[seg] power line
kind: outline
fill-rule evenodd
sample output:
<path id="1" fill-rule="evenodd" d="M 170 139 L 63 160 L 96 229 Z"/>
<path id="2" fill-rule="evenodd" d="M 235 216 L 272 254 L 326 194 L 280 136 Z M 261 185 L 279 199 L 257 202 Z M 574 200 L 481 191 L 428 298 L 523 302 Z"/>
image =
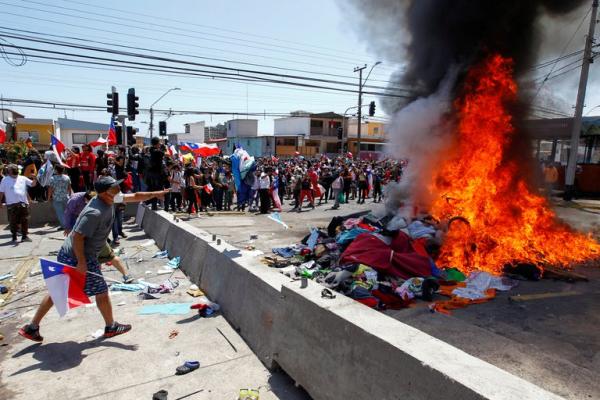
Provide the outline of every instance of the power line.
<path id="1" fill-rule="evenodd" d="M 22 9 L 31 10 L 54 15 L 58 15 L 88 21 L 99 22 L 105 25 L 108 24 L 123 27 L 123 23 L 112 21 L 106 18 L 110 16 L 100 14 L 105 18 L 101 19 L 88 17 L 55 11 L 50 11 L 32 7 L 3 2 L 0 1 L 0 4 L 22 8 Z M 212 41 L 212 42 L 228 44 L 238 46 L 243 46 L 240 44 L 227 41 L 213 39 L 209 39 L 199 36 L 182 33 L 180 29 L 176 28 L 168 28 L 174 30 L 178 30 L 178 32 L 171 32 L 155 28 L 151 29 L 143 26 L 137 26 L 129 25 L 130 28 L 146 31 L 161 33 L 178 37 L 185 37 L 198 40 Z M 247 45 L 243 45 L 244 47 L 281 53 L 299 56 L 305 56 L 305 54 L 281 50 L 275 50 L 259 46 Z M 314 55 L 311 57 L 331 61 L 340 61 L 340 58 L 332 57 L 325 55 Z M 154 25 L 151 23 L 141 22 L 130 19 L 128 20 L 131 21 L 142 23 L 142 25 Z M 356 62 L 356 59 L 347 59 L 352 62 Z M 58 6 L 53 6 L 56 8 L 61 8 Z M 28 18 L 30 16 L 23 16 Z"/>
<path id="2" fill-rule="evenodd" d="M 592 7 L 590 7 L 581 20 L 578 26 L 567 43 L 566 44 L 560 54 L 559 58 L 562 57 L 565 52 L 581 28 L 585 20 L 592 10 Z M 533 101 L 537 97 L 541 89 L 544 85 L 546 81 L 548 81 L 550 76 L 553 72 L 556 66 L 557 62 L 555 62 L 550 70 L 544 79 L 539 86 L 533 98 Z M 563 75 L 560 74 L 556 76 Z"/>
<path id="3" fill-rule="evenodd" d="M 191 32 L 223 39 L 230 39 L 246 43 L 250 43 L 269 46 L 284 49 L 288 49 L 311 53 L 331 58 L 331 50 L 327 53 L 318 52 L 313 50 L 309 50 L 282 45 L 270 44 L 260 41 L 239 38 L 201 31 L 186 28 L 185 32 Z M 98 13 L 87 10 L 83 10 L 75 8 L 61 6 L 53 4 L 54 5 L 49 5 L 33 0 L 22 0 L 22 1 L 56 9 L 73 11 L 87 15 L 95 15 L 105 18 L 107 17 L 106 13 Z M 180 28 L 154 22 L 145 21 L 141 21 L 138 19 L 128 18 L 129 23 L 134 22 L 142 25 L 142 27 L 136 26 L 130 26 L 136 29 L 150 30 L 144 26 L 153 26 L 165 28 L 173 30 L 180 30 Z M 356 58 L 344 58 L 347 60 L 353 62 L 357 62 Z M 68 14 L 63 15 L 79 18 L 84 18 L 84 17 Z M 49 12 L 51 11 L 41 10 L 33 8 L 34 10 L 44 12 Z M 229 42 L 222 42 L 228 44 L 236 44 Z M 202 38 L 197 36 L 192 36 L 195 38 Z M 92 20 L 99 21 L 99 20 L 89 18 Z M 336 50 L 332 50 L 335 52 L 340 52 Z M 267 48 L 266 50 L 272 51 Z"/>
<path id="4" fill-rule="evenodd" d="M 101 41 L 78 37 L 52 34 L 47 33 L 20 29 L 6 26 L 4 27 L 0 27 L 0 31 L 5 31 L 11 33 L 15 31 L 42 36 L 54 37 L 56 38 L 81 41 L 87 43 L 93 43 L 112 46 L 122 48 L 137 50 L 157 52 L 170 55 L 185 56 L 193 58 L 230 63 L 256 67 L 260 67 L 306 73 L 351 79 L 358 79 L 354 76 L 335 74 L 319 71 L 314 71 L 282 67 L 256 63 L 252 63 L 219 58 L 200 56 L 191 54 L 152 49 L 142 47 L 122 45 Z M 372 79 L 375 81 L 389 83 L 389 81 Z"/>
<path id="5" fill-rule="evenodd" d="M 355 55 L 355 53 L 353 52 L 327 47 L 303 43 L 276 38 L 263 35 L 259 35 L 247 32 L 243 32 L 219 27 L 216 26 L 204 25 L 193 22 L 177 19 L 170 18 L 163 16 L 158 17 L 150 14 L 141 13 L 136 10 L 135 14 L 143 17 L 147 17 L 164 21 L 170 21 L 178 24 L 182 24 L 212 29 L 213 30 L 228 32 L 242 35 L 246 37 L 250 36 L 284 43 L 288 43 L 325 50 Z M 63 0 L 64 2 L 87 6 L 99 9 L 127 13 L 131 13 L 132 11 L 123 9 L 111 8 L 104 6 L 71 0 Z M 402 62 L 391 60 L 387 60 L 398 64 L 402 64 Z"/>
<path id="6" fill-rule="evenodd" d="M 17 35 L 0 33 L 0 36 L 8 37 L 20 40 L 46 44 L 57 46 L 112 54 L 153 60 L 167 62 L 190 65 L 216 69 L 236 72 L 237 76 L 251 77 L 249 76 L 240 74 L 240 72 L 251 74 L 271 76 L 273 77 L 312 81 L 326 83 L 330 83 L 339 85 L 356 86 L 356 84 L 351 82 L 341 81 L 296 75 L 284 74 L 255 70 L 227 67 L 219 65 L 195 62 L 178 59 L 148 55 L 140 53 L 130 52 L 110 49 L 101 47 L 84 45 L 63 41 L 58 41 L 23 35 Z M 385 87 L 369 85 L 362 86 L 375 89 L 383 89 L 389 91 L 409 91 L 406 89 Z M 20 48 L 36 51 L 42 51 L 39 49 L 23 47 Z M 151 48 L 146 51 L 153 51 Z M 221 74 L 220 72 L 215 72 Z"/>
<path id="7" fill-rule="evenodd" d="M 183 43 L 180 41 L 176 41 L 128 33 L 127 37 L 134 37 L 149 40 L 155 42 L 160 42 L 181 46 L 212 50 L 223 52 L 239 54 L 255 58 L 259 55 L 255 53 L 246 53 L 238 51 L 229 50 Z M 114 34 L 114 32 L 106 29 L 102 29 L 89 26 L 80 25 L 64 22 L 66 21 L 59 21 L 41 18 L 20 14 L 3 11 L 4 14 L 30 19 L 37 21 L 50 22 L 50 23 L 62 26 L 69 26 L 84 29 Z M 265 59 L 269 59 L 281 61 L 289 63 L 309 65 L 319 67 L 331 68 L 339 70 L 347 70 L 347 68 L 332 67 L 331 65 L 328 65 L 309 63 L 305 61 L 297 60 L 289 60 L 270 56 L 260 55 L 260 58 Z"/>
<path id="8" fill-rule="evenodd" d="M 32 106 L 39 106 L 43 108 L 48 108 L 65 109 L 69 110 L 74 109 L 82 109 L 79 111 L 95 111 L 106 112 L 106 106 L 101 106 L 51 101 L 25 99 L 9 98 L 3 97 L 2 101 L 6 103 L 16 103 L 25 105 L 18 105 L 19 107 Z M 302 117 L 293 115 L 287 112 L 268 112 L 264 111 L 254 112 L 224 111 L 192 110 L 162 109 L 153 109 L 154 113 L 162 114 L 183 115 L 226 115 L 262 116 L 283 117 Z M 150 112 L 150 109 L 139 108 L 140 112 Z M 120 108 L 120 110 L 126 110 L 126 108 Z"/>
<path id="9" fill-rule="evenodd" d="M 27 50 L 44 53 L 48 53 L 63 56 L 59 58 L 55 57 L 42 56 L 28 53 L 28 57 L 32 57 L 81 63 L 116 66 L 123 68 L 134 68 L 164 72 L 170 72 L 212 77 L 218 76 L 218 77 L 238 80 L 266 82 L 305 87 L 325 89 L 335 91 L 354 93 L 358 93 L 357 90 L 315 85 L 306 83 L 285 81 L 285 80 L 258 77 L 239 73 L 213 71 L 153 64 L 134 61 L 126 61 L 114 60 L 107 58 L 84 55 L 22 46 L 6 45 L 6 47 L 18 47 L 23 50 Z M 363 93 L 389 97 L 397 97 L 401 98 L 409 96 L 389 93 L 365 92 Z M 65 59 L 64 56 L 76 57 L 86 59 L 87 61 L 76 59 Z M 184 62 L 175 60 L 170 62 L 190 64 L 189 62 Z M 154 59 L 161 59 L 155 57 L 147 56 L 141 58 Z M 322 81 L 324 80 L 305 78 L 307 80 Z M 331 82 L 335 84 L 345 84 L 343 83 Z M 101 64 L 99 61 L 107 62 Z"/>
<path id="10" fill-rule="evenodd" d="M 216 81 L 223 81 L 232 83 L 262 87 L 275 88 L 281 90 L 289 90 L 316 93 L 320 93 L 328 95 L 343 96 L 348 96 L 349 94 L 340 93 L 327 91 L 327 90 L 312 89 L 275 85 L 271 85 L 262 83 L 239 81 L 226 78 L 207 76 L 209 77 L 195 75 L 191 76 L 178 74 L 177 72 L 167 71 L 163 72 L 163 73 L 130 69 L 124 69 L 107 65 L 107 68 L 79 64 L 77 65 L 69 64 L 68 61 L 62 62 L 53 61 L 31 60 L 31 59 L 27 62 L 32 63 L 73 67 L 81 69 L 124 72 L 144 75 L 173 77 L 174 76 Z M 107 64 L 99 64 L 103 66 Z"/>
<path id="11" fill-rule="evenodd" d="M 55 79 L 45 78 L 41 83 L 39 78 L 16 77 L 16 80 L 6 79 L 2 81 L 6 83 L 28 83 L 33 81 L 38 86 L 43 86 L 78 89 L 87 89 L 100 92 L 104 92 L 108 84 L 101 84 L 94 86 L 84 86 L 80 85 L 76 86 L 56 82 L 78 82 L 73 80 L 63 79 Z M 254 95 L 249 98 L 253 101 L 270 102 L 281 104 L 303 104 L 320 105 L 324 107 L 331 106 L 337 106 L 342 107 L 348 104 L 342 101 L 335 102 L 321 101 L 315 99 L 307 98 L 291 101 L 286 101 L 290 97 L 284 97 L 280 96 L 276 97 L 265 97 L 258 95 Z M 209 95 L 205 97 L 210 100 L 217 99 L 236 99 L 241 101 L 246 99 L 240 94 L 228 94 L 227 92 L 217 91 L 221 93 L 217 95 Z M 152 89 L 152 87 L 141 87 L 141 89 L 151 92 L 163 93 L 168 87 Z M 198 99 L 198 95 L 187 95 L 179 94 L 178 97 L 186 97 Z M 114 84 L 118 84 L 118 82 L 111 82 Z M 194 93 L 202 93 L 198 91 Z M 140 88 L 138 85 L 136 89 Z"/>

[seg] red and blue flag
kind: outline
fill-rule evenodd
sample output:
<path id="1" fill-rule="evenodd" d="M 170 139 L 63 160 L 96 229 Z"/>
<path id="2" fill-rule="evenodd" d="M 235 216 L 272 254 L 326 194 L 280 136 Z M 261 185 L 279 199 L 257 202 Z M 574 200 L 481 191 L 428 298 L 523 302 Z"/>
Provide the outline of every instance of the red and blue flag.
<path id="1" fill-rule="evenodd" d="M 204 157 L 208 157 L 220 154 L 220 149 L 216 144 L 196 143 L 185 142 L 181 142 L 179 146 L 181 151 L 187 151 L 192 153 L 196 156 Z"/>
<path id="2" fill-rule="evenodd" d="M 63 162 L 63 155 L 66 148 L 66 147 L 57 137 L 52 134 L 50 135 L 51 139 L 51 146 L 59 161 L 64 167 L 65 165 Z"/>
<path id="3" fill-rule="evenodd" d="M 111 122 L 109 128 L 107 141 L 109 146 L 116 146 L 117 144 L 117 140 L 116 131 L 114 123 L 114 119 L 111 119 Z"/>
<path id="4" fill-rule="evenodd" d="M 85 275 L 81 273 L 71 266 L 54 261 L 44 259 L 40 258 L 40 263 L 43 276 L 50 296 L 60 316 L 64 316 L 68 310 L 82 305 L 92 303 L 84 292 L 85 282 Z"/>

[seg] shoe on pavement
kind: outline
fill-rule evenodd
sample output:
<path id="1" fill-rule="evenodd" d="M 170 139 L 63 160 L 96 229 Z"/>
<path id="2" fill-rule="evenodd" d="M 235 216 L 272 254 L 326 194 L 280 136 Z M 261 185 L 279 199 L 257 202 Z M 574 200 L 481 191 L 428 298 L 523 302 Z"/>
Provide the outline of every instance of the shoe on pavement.
<path id="1" fill-rule="evenodd" d="M 122 277 L 123 283 L 128 284 L 132 283 L 134 282 L 134 278 L 133 278 L 129 275 L 123 275 Z"/>
<path id="2" fill-rule="evenodd" d="M 28 324 L 19 329 L 18 333 L 19 335 L 35 342 L 41 342 L 43 341 L 43 337 L 39 334 L 39 328 L 32 328 L 30 324 Z"/>
<path id="3" fill-rule="evenodd" d="M 29 237 L 25 235 L 25 236 L 22 237 L 21 242 L 32 242 L 32 241 Z"/>
<path id="4" fill-rule="evenodd" d="M 123 232 L 119 232 L 119 234 L 122 238 L 126 239 L 127 238 L 127 234 L 126 236 Z"/>
<path id="5" fill-rule="evenodd" d="M 127 324 L 121 324 L 117 322 L 114 322 L 112 326 L 107 326 L 105 327 L 104 338 L 109 338 L 123 334 L 127 333 L 131 330 L 132 326 Z"/>

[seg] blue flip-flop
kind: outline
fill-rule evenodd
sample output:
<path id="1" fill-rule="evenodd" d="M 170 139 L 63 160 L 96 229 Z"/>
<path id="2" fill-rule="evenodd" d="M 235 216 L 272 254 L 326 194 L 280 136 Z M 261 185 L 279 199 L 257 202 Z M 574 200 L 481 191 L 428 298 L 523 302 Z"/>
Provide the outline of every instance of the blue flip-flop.
<path id="1" fill-rule="evenodd" d="M 183 375 L 193 371 L 199 368 L 200 364 L 198 361 L 187 361 L 182 365 L 177 367 L 176 370 L 176 375 Z"/>

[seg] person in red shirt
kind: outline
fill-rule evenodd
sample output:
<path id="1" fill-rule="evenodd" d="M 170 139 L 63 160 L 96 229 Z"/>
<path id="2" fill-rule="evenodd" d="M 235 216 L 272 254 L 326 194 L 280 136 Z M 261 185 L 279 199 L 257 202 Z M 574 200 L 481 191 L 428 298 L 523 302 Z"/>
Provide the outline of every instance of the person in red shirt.
<path id="1" fill-rule="evenodd" d="M 80 163 L 81 173 L 83 177 L 86 190 L 92 190 L 93 188 L 94 173 L 95 169 L 96 156 L 94 155 L 90 146 L 86 144 L 82 146 L 82 152 L 80 155 Z"/>
<path id="2" fill-rule="evenodd" d="M 66 161 L 68 168 L 67 172 L 71 181 L 71 185 L 74 193 L 81 191 L 80 180 L 81 173 L 80 164 L 80 148 L 74 145 L 72 149 L 67 149 L 68 155 Z"/>

